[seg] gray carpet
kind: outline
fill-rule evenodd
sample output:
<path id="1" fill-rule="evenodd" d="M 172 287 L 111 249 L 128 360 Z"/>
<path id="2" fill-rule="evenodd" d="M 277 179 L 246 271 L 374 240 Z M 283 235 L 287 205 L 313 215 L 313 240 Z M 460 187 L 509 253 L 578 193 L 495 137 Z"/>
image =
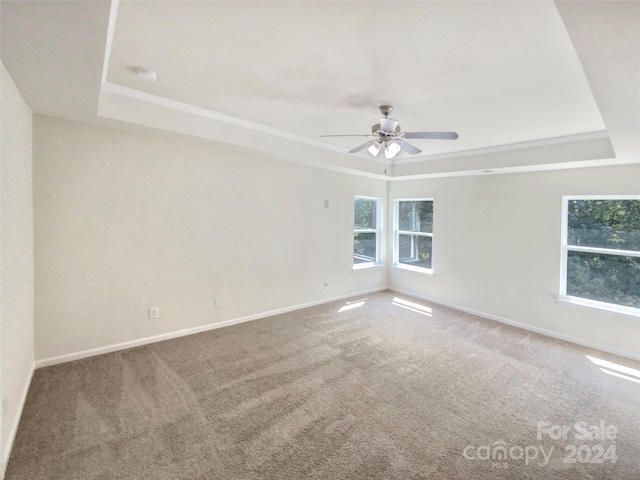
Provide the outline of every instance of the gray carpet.
<path id="1" fill-rule="evenodd" d="M 587 355 L 639 370 L 638 363 L 559 341 L 388 292 L 383 292 L 347 301 L 336 302 L 187 337 L 36 370 L 5 479 L 331 479 L 640 479 L 639 413 L 640 384 L 602 371 Z M 604 439 L 577 441 L 575 423 L 589 427 L 603 423 L 618 430 Z M 570 428 L 567 438 L 537 437 L 537 421 Z"/>

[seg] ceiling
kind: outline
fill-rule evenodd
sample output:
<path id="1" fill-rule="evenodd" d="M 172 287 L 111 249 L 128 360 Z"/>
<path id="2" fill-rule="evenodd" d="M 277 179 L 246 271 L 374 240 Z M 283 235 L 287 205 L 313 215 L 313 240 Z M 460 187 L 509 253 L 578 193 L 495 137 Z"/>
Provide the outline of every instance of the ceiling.
<path id="1" fill-rule="evenodd" d="M 509 172 L 639 162 L 640 2 L 466 1 L 383 2 L 173 1 L 1 1 L 2 60 L 31 109 L 37 113 L 125 128 L 158 130 L 221 142 L 276 158 L 372 176 L 397 179 L 449 175 Z M 400 121 L 403 131 L 457 131 L 459 140 L 410 140 L 424 152 L 414 157 L 402 152 L 391 167 L 384 158 L 373 159 L 368 153 L 348 154 L 348 150 L 368 140 L 360 137 L 320 137 L 324 134 L 368 134 L 379 120 L 381 103 L 395 106 L 391 116 Z M 144 67 L 157 73 L 156 82 L 146 82 L 134 74 L 134 67 Z"/>

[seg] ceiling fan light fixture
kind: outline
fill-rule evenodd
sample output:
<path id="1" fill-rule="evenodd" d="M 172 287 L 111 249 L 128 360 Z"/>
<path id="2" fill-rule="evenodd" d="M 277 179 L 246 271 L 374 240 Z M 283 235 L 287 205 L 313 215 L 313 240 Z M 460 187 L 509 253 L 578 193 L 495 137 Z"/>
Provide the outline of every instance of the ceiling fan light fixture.
<path id="1" fill-rule="evenodd" d="M 379 142 L 373 144 L 367 149 L 370 154 L 375 157 L 377 157 L 380 152 L 382 148 L 382 144 L 383 143 Z"/>
<path id="2" fill-rule="evenodd" d="M 396 142 L 390 141 L 391 142 L 386 142 L 385 147 L 385 158 L 388 159 L 392 159 L 401 151 L 401 147 Z"/>

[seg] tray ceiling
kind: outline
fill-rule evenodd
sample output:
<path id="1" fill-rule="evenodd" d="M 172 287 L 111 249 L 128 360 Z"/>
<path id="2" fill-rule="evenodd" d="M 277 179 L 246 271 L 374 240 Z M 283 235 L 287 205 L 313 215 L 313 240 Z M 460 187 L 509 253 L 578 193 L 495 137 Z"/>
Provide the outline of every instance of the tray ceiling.
<path id="1" fill-rule="evenodd" d="M 358 173 L 396 177 L 478 173 L 485 169 L 510 171 L 610 163 L 616 158 L 605 119 L 583 62 L 598 40 L 580 36 L 572 20 L 581 5 L 557 7 L 554 2 L 268 2 L 168 1 L 54 2 L 2 2 L 2 59 L 34 112 L 91 122 L 180 133 L 258 151 L 263 155 Z M 424 152 L 418 156 L 399 155 L 393 168 L 365 153 L 350 155 L 345 152 L 366 140 L 358 137 L 320 138 L 324 134 L 367 134 L 379 118 L 380 104 L 392 104 L 404 131 L 457 131 L 461 137 L 455 141 L 421 140 L 411 141 Z M 157 73 L 156 82 L 146 82 L 135 75 L 134 67 L 144 67 Z M 630 59 L 627 71 L 637 76 L 637 59 Z M 627 35 L 637 35 L 637 26 L 627 25 Z"/>

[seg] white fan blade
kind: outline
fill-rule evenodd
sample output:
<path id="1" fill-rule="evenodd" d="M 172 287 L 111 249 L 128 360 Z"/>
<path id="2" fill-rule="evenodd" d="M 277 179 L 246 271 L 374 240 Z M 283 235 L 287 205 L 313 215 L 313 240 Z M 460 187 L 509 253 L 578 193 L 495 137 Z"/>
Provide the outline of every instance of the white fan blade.
<path id="1" fill-rule="evenodd" d="M 374 135 L 369 135 L 355 134 L 351 135 L 348 134 L 344 135 L 320 135 L 320 137 L 374 137 Z"/>
<path id="2" fill-rule="evenodd" d="M 367 142 L 349 151 L 348 153 L 356 153 L 378 142 L 378 140 L 373 140 L 368 142 Z"/>
<path id="3" fill-rule="evenodd" d="M 442 139 L 455 140 L 460 136 L 455 132 L 406 132 L 402 135 L 406 138 L 413 139 Z"/>
<path id="4" fill-rule="evenodd" d="M 386 133 L 391 133 L 395 132 L 395 130 L 398 124 L 398 121 L 389 118 L 383 117 L 380 120 L 380 126 L 382 131 Z"/>
<path id="5" fill-rule="evenodd" d="M 402 149 L 408 153 L 413 155 L 421 153 L 422 151 L 416 147 L 412 145 L 407 142 L 397 139 L 399 140 L 395 140 L 395 141 Z"/>

